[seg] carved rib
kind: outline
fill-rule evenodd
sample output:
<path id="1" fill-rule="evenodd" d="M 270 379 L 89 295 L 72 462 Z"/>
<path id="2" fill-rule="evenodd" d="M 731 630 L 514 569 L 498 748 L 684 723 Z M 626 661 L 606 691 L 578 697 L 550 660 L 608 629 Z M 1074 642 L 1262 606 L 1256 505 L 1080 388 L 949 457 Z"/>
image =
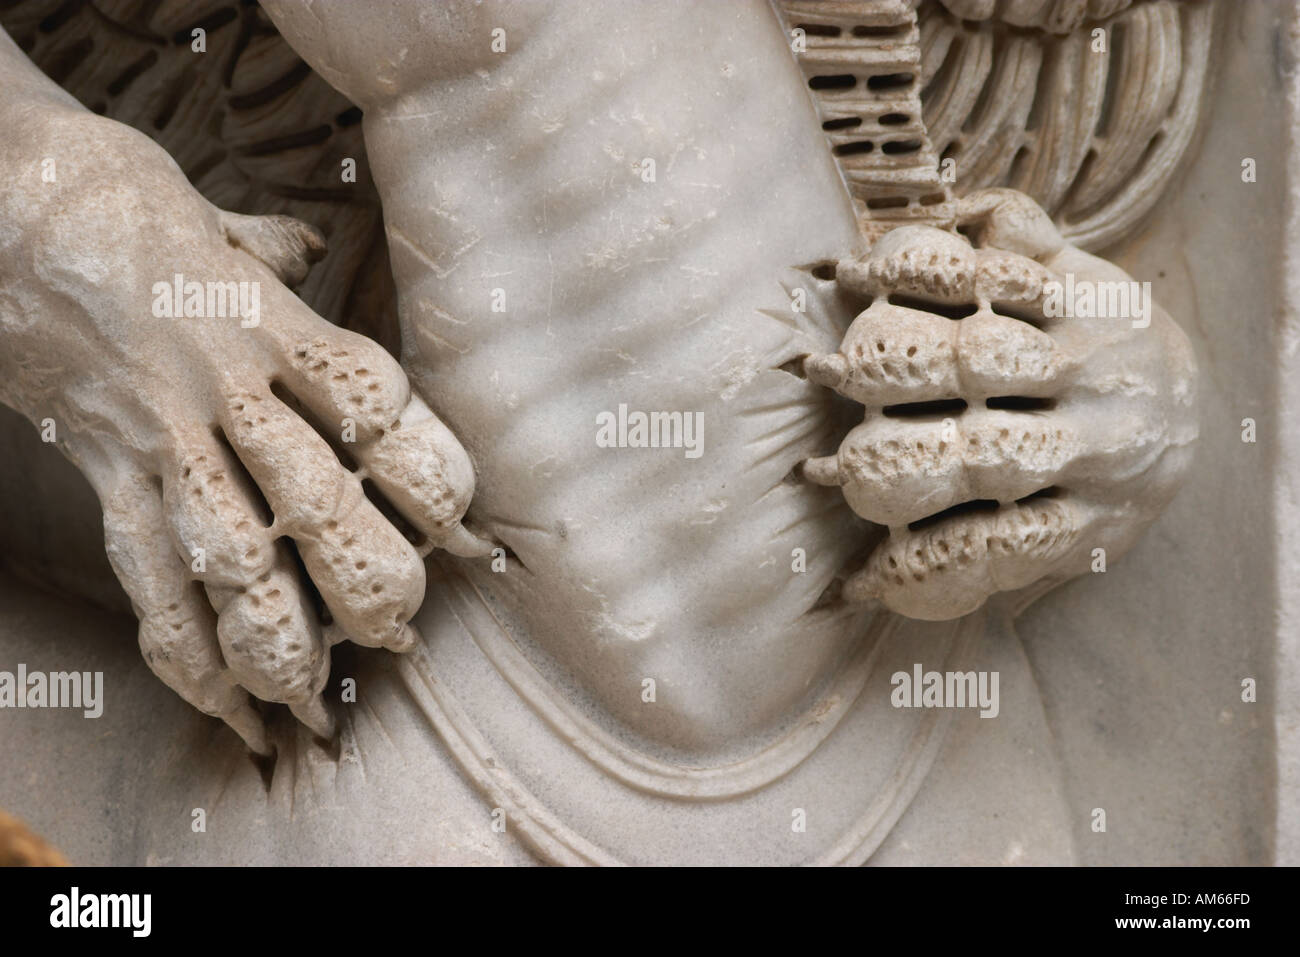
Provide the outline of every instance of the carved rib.
<path id="1" fill-rule="evenodd" d="M 937 222 L 945 219 L 949 194 L 939 177 L 938 160 L 923 123 L 920 94 L 922 70 L 920 38 L 915 11 L 907 0 L 778 0 L 777 9 L 788 35 L 806 45 L 795 54 L 805 75 L 830 147 L 853 200 L 864 234 L 872 237 L 902 222 Z"/>
<path id="2" fill-rule="evenodd" d="M 1206 96 L 1216 12 L 1214 0 L 1149 0 L 1133 3 L 1093 2 L 1073 31 L 1059 36 L 1064 8 L 1044 4 L 1030 30 L 1010 30 L 1000 19 L 957 19 L 971 12 L 955 0 L 931 0 L 920 7 L 925 125 L 939 154 L 956 160 L 958 195 L 991 186 L 1009 186 L 1026 192 L 1054 217 L 1066 237 L 1084 249 L 1097 250 L 1123 240 L 1159 200 L 1195 136 Z M 1095 48 L 1093 30 L 1105 30 L 1105 49 Z"/>

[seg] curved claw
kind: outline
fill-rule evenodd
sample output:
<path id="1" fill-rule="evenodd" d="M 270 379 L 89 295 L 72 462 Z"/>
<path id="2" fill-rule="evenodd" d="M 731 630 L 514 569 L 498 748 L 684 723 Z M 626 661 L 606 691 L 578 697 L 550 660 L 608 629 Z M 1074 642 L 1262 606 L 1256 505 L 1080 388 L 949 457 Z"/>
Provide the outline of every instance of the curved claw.
<path id="1" fill-rule="evenodd" d="M 459 557 L 470 558 L 478 558 L 488 556 L 496 545 L 491 541 L 475 535 L 458 522 L 439 537 L 431 540 L 433 545 Z"/>
<path id="2" fill-rule="evenodd" d="M 804 363 L 805 376 L 812 382 L 838 391 L 844 384 L 849 374 L 849 363 L 843 353 L 835 353 L 809 356 Z"/>
<path id="3" fill-rule="evenodd" d="M 329 740 L 333 738 L 337 727 L 335 719 L 328 710 L 321 696 L 317 695 L 289 705 L 291 713 L 318 736 L 324 739 Z"/>
<path id="4" fill-rule="evenodd" d="M 272 755 L 274 749 L 270 743 L 264 722 L 249 701 L 245 700 L 238 708 L 233 711 L 220 716 L 225 723 L 240 736 L 250 750 L 264 757 Z"/>
<path id="5" fill-rule="evenodd" d="M 803 477 L 817 485 L 832 487 L 838 487 L 843 484 L 840 474 L 839 463 L 837 454 L 806 459 L 802 464 L 800 469 Z"/>

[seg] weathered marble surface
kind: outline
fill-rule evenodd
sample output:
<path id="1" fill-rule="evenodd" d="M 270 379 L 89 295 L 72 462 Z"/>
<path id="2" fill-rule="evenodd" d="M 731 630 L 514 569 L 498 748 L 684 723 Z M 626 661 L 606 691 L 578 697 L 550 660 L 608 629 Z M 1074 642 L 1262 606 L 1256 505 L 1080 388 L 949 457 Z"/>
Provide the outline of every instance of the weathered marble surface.
<path id="1" fill-rule="evenodd" d="M 1285 827 L 1274 838 L 1273 811 L 1282 806 L 1274 762 L 1294 731 L 1281 710 L 1275 738 L 1274 610 L 1284 587 L 1285 521 L 1274 510 L 1283 469 L 1274 330 L 1266 319 L 1283 307 L 1278 255 L 1284 226 L 1277 213 L 1288 115 L 1279 63 L 1272 59 L 1277 8 L 1251 2 L 1225 38 L 1217 96 L 1190 165 L 1138 237 L 1106 253 L 1132 275 L 1153 280 L 1156 298 L 1188 330 L 1201 370 L 1201 449 L 1186 489 L 1128 558 L 1044 596 L 1011 626 L 997 604 L 968 661 L 1003 673 L 1003 717 L 990 723 L 965 712 L 953 721 L 923 785 L 880 825 L 873 862 L 1251 863 L 1286 856 Z M 21 814 L 78 861 L 384 860 L 523 863 L 541 843 L 553 859 L 599 859 L 602 849 L 633 860 L 795 860 L 835 848 L 824 821 L 845 829 L 880 786 L 890 758 L 916 749 L 913 727 L 879 706 L 890 670 L 952 646 L 938 626 L 910 626 L 903 646 L 886 640 L 864 696 L 795 775 L 745 801 L 691 806 L 646 791 L 677 786 L 608 759 L 638 786 L 619 785 L 561 742 L 584 737 L 547 730 L 564 709 L 521 707 L 459 625 L 475 621 L 474 595 L 451 568 L 419 614 L 425 645 L 402 663 L 368 652 L 336 658 L 335 675 L 357 675 L 364 703 L 344 710 L 339 764 L 287 721 L 272 729 L 283 749 L 267 794 L 259 771 L 229 735 L 188 710 L 137 663 L 129 618 L 109 638 L 100 617 L 6 581 L 0 627 L 6 660 L 106 669 L 118 705 L 93 725 L 71 715 L 9 712 L 0 721 L 1 745 L 24 741 L 23 772 L 0 776 L 0 804 Z M 581 611 L 525 592 L 499 613 L 532 618 L 522 652 L 542 673 L 569 690 L 575 726 L 611 729 L 661 761 L 711 764 L 748 754 L 854 663 L 845 658 L 862 626 L 832 618 L 823 626 L 821 659 L 802 643 L 796 660 L 778 654 L 780 634 L 752 649 L 673 644 L 661 661 L 617 661 L 646 649 L 608 647 L 595 657 L 563 616 Z M 512 439 L 510 403 L 537 401 L 498 378 L 492 404 L 455 387 L 456 377 L 494 381 L 445 339 L 428 342 L 440 360 L 419 384 L 478 459 L 546 463 L 545 450 Z M 606 575 L 612 518 L 589 529 L 567 522 L 562 543 L 548 532 L 512 532 L 514 553 L 545 570 L 552 550 Z M 490 814 L 507 773 L 592 846 L 564 838 L 537 813 L 524 838 L 493 833 Z M 648 719 L 634 695 L 621 701 L 607 676 L 648 670 L 695 694 L 679 712 Z M 841 256 L 826 228 L 837 214 L 829 203 L 802 227 L 798 209 L 783 212 L 793 250 L 762 249 L 776 264 Z M 543 389 L 525 362 L 550 354 L 539 322 L 536 342 L 511 327 L 490 340 L 484 361 L 506 363 L 523 385 Z M 543 477 L 557 486 L 554 508 L 563 521 L 566 495 L 625 517 L 629 505 L 573 465 Z M 486 516 L 505 515 L 492 530 L 505 540 L 510 505 L 530 490 L 506 467 L 480 479 Z M 754 595 L 714 594 L 718 568 L 710 566 L 690 611 L 721 601 L 730 616 L 773 590 L 774 583 L 733 573 Z M 476 763 L 447 743 L 462 726 L 437 692 L 451 693 L 500 765 Z M 394 259 L 408 328 L 420 329 L 419 265 Z M 790 834 L 790 807 L 814 807 L 809 834 Z M 1240 183 L 1240 160 L 1247 154 L 1259 161 L 1260 183 Z M 1240 703 L 1239 680 L 1259 678 L 1260 703 Z M 24 457 L 50 456 L 30 435 L 11 439 Z M 492 428 L 460 430 L 457 424 L 490 416 L 493 403 L 504 405 Z M 1259 421 L 1260 443 L 1242 445 L 1240 419 Z M 208 834 L 189 832 L 193 807 L 208 808 Z M 1090 810 L 1107 808 L 1109 832 L 1091 833 Z M 612 541 L 650 534 L 623 518 Z M 711 670 L 729 675 L 732 691 L 694 677 Z M 646 618 L 619 607 L 610 627 Z M 663 600 L 650 589 L 643 606 L 657 614 Z"/>

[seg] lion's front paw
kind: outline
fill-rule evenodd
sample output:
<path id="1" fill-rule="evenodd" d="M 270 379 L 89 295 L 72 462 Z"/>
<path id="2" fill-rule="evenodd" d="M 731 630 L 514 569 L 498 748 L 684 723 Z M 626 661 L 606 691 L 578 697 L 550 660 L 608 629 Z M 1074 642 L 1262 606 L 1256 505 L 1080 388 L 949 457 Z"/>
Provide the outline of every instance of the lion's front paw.
<path id="1" fill-rule="evenodd" d="M 1173 495 L 1188 465 L 1195 433 L 1194 362 L 1185 335 L 1150 299 L 1149 284 L 1135 283 L 1117 267 L 1064 244 L 1044 213 L 1024 195 L 995 189 L 962 200 L 958 224 L 974 239 L 925 226 L 904 226 L 884 236 L 866 256 L 837 269 L 840 286 L 871 300 L 849 329 L 838 352 L 805 360 L 807 377 L 867 406 L 866 419 L 844 439 L 835 455 L 805 461 L 802 472 L 815 483 L 839 486 L 856 514 L 889 528 L 889 535 L 844 585 L 848 600 L 878 599 L 894 611 L 919 619 L 948 619 L 971 612 L 996 592 L 1047 587 L 1125 552 Z"/>

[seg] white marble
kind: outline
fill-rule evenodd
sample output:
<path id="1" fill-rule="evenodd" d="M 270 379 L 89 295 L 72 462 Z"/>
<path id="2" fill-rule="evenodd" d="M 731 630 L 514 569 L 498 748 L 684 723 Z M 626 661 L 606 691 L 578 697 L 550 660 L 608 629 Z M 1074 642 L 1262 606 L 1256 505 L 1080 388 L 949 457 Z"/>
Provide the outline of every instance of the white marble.
<path id="1" fill-rule="evenodd" d="M 130 620 L 0 586 L 0 667 L 103 669 L 109 707 L 93 724 L 68 711 L 0 710 L 0 742 L 35 741 L 0 800 L 80 862 L 800 863 L 1256 863 L 1294 857 L 1293 825 L 1274 827 L 1294 799 L 1294 725 L 1272 656 L 1274 608 L 1286 614 L 1287 497 L 1274 385 L 1285 380 L 1267 321 L 1287 295 L 1277 273 L 1286 100 L 1270 51 L 1278 10 L 1264 3 L 1054 2 L 1016 6 L 1013 32 L 979 5 L 900 2 L 681 5 L 400 3 L 380 9 L 279 0 L 264 5 L 289 45 L 364 113 L 365 167 L 382 208 L 401 334 L 401 368 L 375 344 L 324 321 L 340 308 L 309 268 L 326 240 L 292 220 L 225 213 L 195 191 L 162 151 L 114 120 L 92 117 L 5 46 L 6 110 L 31 133 L 5 146 L 18 167 L 57 157 L 60 194 L 23 180 L 0 189 L 0 217 L 20 239 L 0 249 L 6 400 L 38 424 L 48 415 L 104 505 L 109 554 L 142 622 L 139 639 L 156 673 L 200 709 L 223 716 L 244 741 L 184 705 L 132 660 Z M 95 564 L 92 511 L 49 447 L 9 429 L 4 441 L 52 475 L 47 495 L 5 476 L 4 495 L 70 503 L 66 519 L 19 520 L 14 534 L 47 586 L 112 602 Z M 258 322 L 156 316 L 153 273 L 260 283 Z M 979 708 L 898 707 L 897 678 L 915 670 L 996 675 L 997 697 Z M 1052 287 L 1138 281 L 1139 300 L 1123 316 L 1057 315 Z M 675 415 L 684 428 L 661 448 L 642 448 L 618 423 L 639 412 Z M 130 243 L 108 240 L 119 222 L 155 224 Z M 403 519 L 361 497 L 368 477 Z M 306 588 L 281 536 L 292 538 L 315 588 Z M 361 250 L 353 220 L 327 242 Z M 838 69 L 857 72 L 853 86 L 812 82 Z M 1094 49 L 1096 24 L 1124 42 Z M 1241 182 L 1244 157 L 1257 160 L 1258 182 Z"/>

